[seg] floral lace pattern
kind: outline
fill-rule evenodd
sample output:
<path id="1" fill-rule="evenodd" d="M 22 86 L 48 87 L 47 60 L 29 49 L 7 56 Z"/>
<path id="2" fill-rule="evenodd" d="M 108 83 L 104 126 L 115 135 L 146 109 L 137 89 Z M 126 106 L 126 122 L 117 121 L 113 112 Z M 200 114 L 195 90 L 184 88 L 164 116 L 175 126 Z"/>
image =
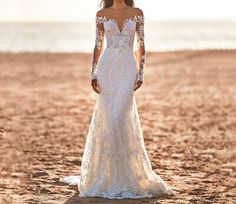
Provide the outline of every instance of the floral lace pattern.
<path id="1" fill-rule="evenodd" d="M 145 57 L 145 55 L 142 55 L 141 58 L 141 62 L 139 68 L 139 70 L 137 74 L 136 79 L 138 81 L 143 81 L 144 71 Z"/>
<path id="2" fill-rule="evenodd" d="M 113 199 L 133 198 L 137 198 L 157 196 L 164 194 L 171 194 L 174 192 L 165 183 L 152 169 L 150 161 L 145 147 L 144 140 L 134 93 L 134 87 L 136 80 L 143 80 L 143 71 L 145 60 L 145 56 L 143 26 L 143 16 L 133 16 L 135 17 L 125 19 L 122 28 L 120 29 L 116 20 L 104 17 L 96 17 L 96 24 L 98 29 L 94 54 L 91 78 L 95 79 L 99 82 L 100 93 L 98 94 L 87 136 L 82 161 L 80 172 L 80 176 L 71 176 L 61 179 L 61 181 L 78 185 L 79 192 L 81 197 L 95 197 L 95 196 Z M 135 33 L 138 37 L 137 62 L 135 59 L 133 48 Z M 106 35 L 107 42 L 107 46 L 100 58 L 103 42 L 103 35 Z M 137 72 L 137 64 L 140 68 Z"/>
<path id="3" fill-rule="evenodd" d="M 97 79 L 97 65 L 95 62 L 92 66 L 91 71 L 91 80 Z"/>
<path id="4" fill-rule="evenodd" d="M 104 28 L 103 23 L 105 19 L 106 18 L 97 16 L 96 19 L 96 30 L 95 45 L 93 53 L 92 64 L 91 70 L 90 73 L 91 76 L 91 80 L 97 79 L 97 67 L 98 61 L 102 51 L 104 38 Z"/>
<path id="5" fill-rule="evenodd" d="M 136 78 L 137 81 L 144 81 L 144 69 L 146 56 L 145 55 L 145 51 L 144 34 L 144 17 L 142 16 L 138 16 L 137 19 L 137 25 L 136 29 L 137 33 L 137 47 L 138 63 L 138 67 L 139 69 Z"/>
<path id="6" fill-rule="evenodd" d="M 138 72 L 136 76 L 136 80 L 143 81 L 144 75 L 145 56 L 144 35 L 144 16 L 136 15 L 135 16 L 126 18 L 123 23 L 123 26 L 120 31 L 117 20 L 103 16 L 96 16 L 96 30 L 95 45 L 92 62 L 91 75 L 91 80 L 96 78 L 96 69 L 93 69 L 94 65 L 98 63 L 101 53 L 102 46 L 103 44 L 104 36 L 106 33 L 107 43 L 107 48 L 127 48 L 132 49 L 133 47 L 135 32 L 136 30 L 137 40 L 137 62 Z"/>

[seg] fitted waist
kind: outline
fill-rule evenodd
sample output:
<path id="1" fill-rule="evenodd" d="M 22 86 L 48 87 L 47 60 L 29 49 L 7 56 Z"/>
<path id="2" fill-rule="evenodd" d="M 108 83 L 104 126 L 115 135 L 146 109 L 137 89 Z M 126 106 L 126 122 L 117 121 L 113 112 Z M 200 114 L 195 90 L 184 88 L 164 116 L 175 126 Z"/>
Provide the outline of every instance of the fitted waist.
<path id="1" fill-rule="evenodd" d="M 129 51 L 133 51 L 133 48 L 128 46 L 123 47 L 123 46 L 118 47 L 112 46 L 108 46 L 104 49 L 112 50 L 125 51 L 125 50 Z"/>
<path id="2" fill-rule="evenodd" d="M 109 62 L 110 63 L 116 62 L 116 63 L 120 60 L 122 63 L 125 59 L 127 61 L 136 59 L 135 58 L 135 52 L 132 48 L 116 47 L 106 47 L 103 52 L 100 58 L 99 63 L 100 64 L 105 64 Z"/>

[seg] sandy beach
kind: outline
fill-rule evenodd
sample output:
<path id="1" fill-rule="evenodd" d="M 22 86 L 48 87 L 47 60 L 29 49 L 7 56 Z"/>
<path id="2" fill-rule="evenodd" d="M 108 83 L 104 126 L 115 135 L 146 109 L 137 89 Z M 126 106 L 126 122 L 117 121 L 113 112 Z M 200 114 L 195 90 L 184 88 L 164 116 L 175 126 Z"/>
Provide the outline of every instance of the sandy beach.
<path id="1" fill-rule="evenodd" d="M 89 76 L 91 61 L 91 54 L 79 53 L 70 54 L 62 53 L 0 53 L 0 187 L 0 203 L 7 204 L 18 204 L 22 203 L 37 204 L 82 204 L 106 204 L 110 203 L 129 204 L 162 204 L 173 203 L 181 204 L 194 203 L 234 204 L 236 197 L 236 151 L 235 147 L 236 143 L 236 50 L 227 51 L 204 50 L 206 51 L 188 51 L 148 53 L 143 86 L 135 93 L 146 145 L 153 169 L 157 173 L 174 189 L 176 195 L 168 197 L 134 200 L 112 200 L 97 198 L 79 198 L 77 186 L 68 186 L 58 181 L 60 177 L 71 175 L 79 175 L 82 156 L 89 124 L 97 94 L 91 89 Z"/>

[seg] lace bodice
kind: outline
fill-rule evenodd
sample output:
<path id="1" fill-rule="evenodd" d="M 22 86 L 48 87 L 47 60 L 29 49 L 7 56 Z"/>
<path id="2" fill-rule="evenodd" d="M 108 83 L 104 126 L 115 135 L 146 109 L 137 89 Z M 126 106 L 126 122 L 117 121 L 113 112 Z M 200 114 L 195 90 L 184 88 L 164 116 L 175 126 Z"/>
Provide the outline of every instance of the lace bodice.
<path id="1" fill-rule="evenodd" d="M 134 39 L 136 33 L 137 39 L 137 56 L 136 54 L 138 71 L 137 73 L 136 80 L 143 81 L 144 68 L 145 62 L 145 54 L 144 31 L 144 15 L 134 15 L 136 16 L 125 18 L 125 19 L 121 28 L 120 29 L 117 20 L 103 16 L 96 16 L 96 34 L 95 45 L 93 54 L 91 74 L 91 79 L 97 79 L 98 61 L 102 51 L 103 46 L 104 36 L 106 36 L 107 48 L 126 49 L 133 49 Z"/>

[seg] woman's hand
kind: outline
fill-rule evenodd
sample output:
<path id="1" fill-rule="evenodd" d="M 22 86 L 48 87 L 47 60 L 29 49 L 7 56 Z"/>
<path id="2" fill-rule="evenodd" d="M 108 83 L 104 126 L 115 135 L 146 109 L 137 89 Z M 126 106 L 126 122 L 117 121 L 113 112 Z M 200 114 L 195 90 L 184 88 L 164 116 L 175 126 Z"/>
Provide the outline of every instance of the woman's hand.
<path id="1" fill-rule="evenodd" d="M 135 82 L 135 84 L 134 91 L 135 91 L 139 88 L 140 88 L 143 83 L 144 82 L 139 80 Z"/>
<path id="2" fill-rule="evenodd" d="M 94 91 L 99 94 L 100 91 L 99 86 L 97 79 L 93 79 L 92 81 L 91 79 L 91 85 Z"/>

